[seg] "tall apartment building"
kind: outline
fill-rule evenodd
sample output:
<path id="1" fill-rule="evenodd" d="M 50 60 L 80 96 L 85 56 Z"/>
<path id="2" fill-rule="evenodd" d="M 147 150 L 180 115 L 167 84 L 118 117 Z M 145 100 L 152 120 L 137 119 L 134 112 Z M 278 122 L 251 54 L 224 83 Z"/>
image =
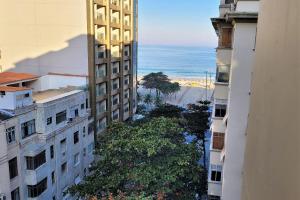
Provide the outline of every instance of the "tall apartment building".
<path id="1" fill-rule="evenodd" d="M 249 109 L 250 97 L 250 90 L 252 70 L 254 63 L 257 22 L 259 6 L 259 1 L 255 0 L 240 1 L 221 0 L 220 9 L 220 17 L 211 19 L 219 39 L 219 44 L 217 50 L 217 72 L 214 97 L 214 107 L 212 127 L 212 135 L 210 157 L 209 181 L 208 193 L 213 200 L 221 199 L 226 200 L 240 200 L 241 196 L 243 166 L 244 164 L 244 157 L 246 138 L 246 132 Z"/>
<path id="2" fill-rule="evenodd" d="M 53 0 L 36 1 L 2 0 L 0 10 L 0 24 L 2 28 L 0 34 L 0 72 L 10 71 L 30 73 L 42 76 L 52 75 L 78 77 L 88 77 L 92 115 L 94 117 L 96 134 L 101 132 L 111 120 L 126 120 L 135 113 L 137 104 L 136 100 L 137 64 L 137 0 L 65 0 L 61 1 Z"/>
<path id="3" fill-rule="evenodd" d="M 300 2 L 297 0 L 289 0 L 283 1 L 281 0 L 263 1 L 261 3 L 258 25 L 258 29 L 256 51 L 256 59 L 253 72 L 252 85 L 252 91 L 247 132 L 247 140 L 245 160 L 242 200 L 264 200 L 299 199 L 300 195 L 300 174 L 298 170 L 300 167 L 300 139 L 299 132 L 300 128 L 299 103 L 299 90 L 300 84 L 299 73 L 300 61 L 299 57 L 300 53 L 300 15 L 299 11 L 300 7 Z"/>
<path id="4" fill-rule="evenodd" d="M 68 199 L 71 197 L 64 193 L 69 186 L 79 183 L 89 172 L 89 168 L 94 159 L 93 151 L 94 147 L 94 140 L 93 131 L 88 128 L 89 122 L 88 116 L 90 111 L 87 107 L 86 100 L 86 92 L 71 87 L 34 92 L 29 88 L 24 86 L 30 85 L 37 80 L 38 77 L 27 74 L 3 73 L 0 80 L 0 170 L 1 174 L 0 181 L 0 198 L 8 200 L 45 199 Z"/>

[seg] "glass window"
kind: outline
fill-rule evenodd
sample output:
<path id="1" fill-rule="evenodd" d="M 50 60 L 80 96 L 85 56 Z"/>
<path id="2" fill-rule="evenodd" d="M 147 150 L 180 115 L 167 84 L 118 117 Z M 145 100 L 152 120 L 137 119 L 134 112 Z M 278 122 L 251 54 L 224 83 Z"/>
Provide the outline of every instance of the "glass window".
<path id="1" fill-rule="evenodd" d="M 218 66 L 217 69 L 216 78 L 216 82 L 223 83 L 227 83 L 229 82 L 230 70 L 230 66 L 224 65 L 220 65 L 222 66 Z"/>
<path id="2" fill-rule="evenodd" d="M 15 137 L 15 127 L 11 127 L 7 129 L 6 130 L 6 135 L 7 143 L 9 144 L 15 142 L 16 138 Z"/>
<path id="3" fill-rule="evenodd" d="M 28 197 L 31 198 L 35 198 L 41 195 L 47 188 L 47 177 L 44 179 L 36 185 L 30 185 L 26 186 L 28 187 Z"/>
<path id="4" fill-rule="evenodd" d="M 55 172 L 54 170 L 51 174 L 52 185 L 53 184 L 55 183 Z"/>
<path id="5" fill-rule="evenodd" d="M 47 151 L 44 151 L 34 157 L 24 157 L 26 158 L 27 170 L 34 170 L 41 166 L 42 165 L 46 162 L 46 156 L 45 152 Z"/>
<path id="6" fill-rule="evenodd" d="M 56 124 L 60 124 L 61 122 L 66 121 L 66 112 L 67 114 L 66 110 L 63 111 L 56 114 Z"/>
<path id="7" fill-rule="evenodd" d="M 32 135 L 36 132 L 35 123 L 35 119 L 30 121 L 29 121 L 22 124 L 21 125 L 21 129 L 22 139 L 23 139 Z"/>
<path id="8" fill-rule="evenodd" d="M 67 170 L 67 162 L 63 163 L 61 166 L 61 170 L 62 174 L 66 172 Z"/>
<path id="9" fill-rule="evenodd" d="M 226 113 L 227 105 L 217 104 L 215 106 L 215 117 L 225 117 Z"/>
<path id="10" fill-rule="evenodd" d="M 80 162 L 80 160 L 79 153 L 78 153 L 74 155 L 74 166 L 77 166 Z"/>
<path id="11" fill-rule="evenodd" d="M 11 200 L 20 200 L 20 195 L 19 188 L 17 188 L 11 192 Z"/>
<path id="12" fill-rule="evenodd" d="M 10 160 L 9 161 L 9 169 L 10 179 L 12 179 L 16 177 L 17 175 L 18 177 L 18 170 L 17 157 L 14 158 Z"/>
<path id="13" fill-rule="evenodd" d="M 222 176 L 222 166 L 218 165 L 211 165 L 211 169 L 210 178 L 211 181 L 220 182 L 221 182 Z"/>
<path id="14" fill-rule="evenodd" d="M 77 144 L 79 141 L 79 132 L 78 131 L 73 134 L 74 140 L 74 144 Z"/>
<path id="15" fill-rule="evenodd" d="M 52 123 L 52 117 L 48 117 L 50 118 L 47 118 L 47 125 L 53 124 Z"/>
<path id="16" fill-rule="evenodd" d="M 51 145 L 50 148 L 50 156 L 52 160 L 54 157 L 54 145 Z"/>

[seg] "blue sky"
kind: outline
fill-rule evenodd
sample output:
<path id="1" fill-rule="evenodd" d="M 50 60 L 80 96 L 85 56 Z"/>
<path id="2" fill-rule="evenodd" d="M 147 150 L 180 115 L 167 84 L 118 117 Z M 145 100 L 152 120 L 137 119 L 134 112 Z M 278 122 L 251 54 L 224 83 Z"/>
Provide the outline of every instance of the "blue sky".
<path id="1" fill-rule="evenodd" d="M 218 16 L 218 10 L 219 0 L 139 0 L 139 42 L 143 45 L 166 45 L 189 46 L 217 47 L 217 39 L 209 18 Z"/>

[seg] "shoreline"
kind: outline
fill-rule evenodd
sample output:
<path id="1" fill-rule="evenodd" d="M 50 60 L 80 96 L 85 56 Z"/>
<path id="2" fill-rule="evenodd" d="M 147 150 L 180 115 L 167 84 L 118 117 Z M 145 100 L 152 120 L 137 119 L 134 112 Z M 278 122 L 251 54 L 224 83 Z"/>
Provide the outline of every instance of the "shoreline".
<path id="1" fill-rule="evenodd" d="M 206 88 L 206 78 L 204 77 L 195 78 L 193 77 L 171 77 L 170 75 L 169 80 L 170 78 L 171 82 L 177 82 L 183 87 L 190 87 L 195 88 L 193 87 L 200 88 Z M 207 82 L 207 88 L 210 89 L 214 89 L 214 77 L 208 77 Z M 144 77 L 142 76 L 138 76 L 138 81 L 142 81 L 140 80 Z"/>

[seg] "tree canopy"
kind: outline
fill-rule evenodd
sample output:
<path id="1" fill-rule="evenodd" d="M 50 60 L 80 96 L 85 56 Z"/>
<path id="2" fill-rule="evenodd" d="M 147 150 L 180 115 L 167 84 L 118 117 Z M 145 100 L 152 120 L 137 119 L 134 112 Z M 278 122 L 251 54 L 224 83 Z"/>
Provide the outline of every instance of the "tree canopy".
<path id="1" fill-rule="evenodd" d="M 107 133 L 100 136 L 100 144 L 96 150 L 96 155 L 99 159 L 92 168 L 92 173 L 81 183 L 70 188 L 70 193 L 79 197 L 97 197 L 98 199 L 112 197 L 122 196 L 122 199 L 138 199 L 142 197 L 149 199 L 194 199 L 196 194 L 201 194 L 205 193 L 206 188 L 203 184 L 203 179 L 205 179 L 205 170 L 197 164 L 201 154 L 195 142 L 187 143 L 183 134 L 184 130 L 175 122 L 172 119 L 160 117 L 162 118 L 155 118 L 138 126 L 132 126 L 121 123 L 116 123 L 110 126 Z"/>
<path id="2" fill-rule="evenodd" d="M 143 77 L 142 82 L 142 86 L 147 89 L 154 89 L 156 92 L 156 96 L 159 96 L 161 92 L 162 93 L 166 95 L 169 95 L 177 92 L 180 90 L 180 86 L 178 82 L 172 83 L 168 76 L 166 75 L 162 72 L 158 72 L 156 73 L 151 73 Z"/>

